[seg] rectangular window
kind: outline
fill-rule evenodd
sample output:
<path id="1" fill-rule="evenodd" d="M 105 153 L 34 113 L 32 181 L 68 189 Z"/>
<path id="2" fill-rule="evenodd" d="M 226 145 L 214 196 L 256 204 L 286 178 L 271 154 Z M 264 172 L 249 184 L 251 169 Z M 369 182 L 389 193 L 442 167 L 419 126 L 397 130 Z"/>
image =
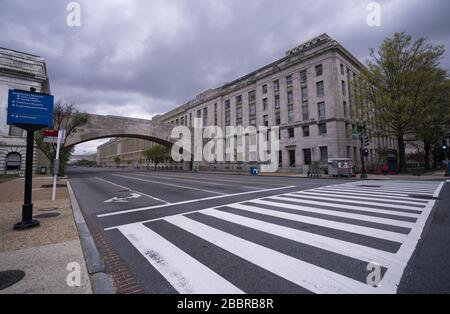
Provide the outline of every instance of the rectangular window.
<path id="1" fill-rule="evenodd" d="M 288 104 L 293 104 L 293 99 L 294 101 L 293 96 L 293 92 L 291 91 L 287 93 L 287 100 Z"/>
<path id="2" fill-rule="evenodd" d="M 293 81 L 292 80 L 292 75 L 290 75 L 286 77 L 286 86 L 287 88 L 291 88 L 292 86 Z"/>
<path id="3" fill-rule="evenodd" d="M 320 147 L 320 158 L 321 162 L 328 162 L 328 148 L 326 147 Z"/>
<path id="4" fill-rule="evenodd" d="M 303 105 L 302 108 L 302 117 L 303 121 L 305 121 L 309 120 L 309 106 L 307 105 Z"/>
<path id="5" fill-rule="evenodd" d="M 295 129 L 293 128 L 289 128 L 288 131 L 289 138 L 294 138 L 295 136 Z"/>
<path id="6" fill-rule="evenodd" d="M 347 118 L 347 113 L 348 115 L 347 108 L 347 103 L 345 100 L 343 103 L 343 107 L 344 117 Z"/>
<path id="7" fill-rule="evenodd" d="M 176 119 L 176 125 L 179 125 L 179 119 Z"/>
<path id="8" fill-rule="evenodd" d="M 266 111 L 268 108 L 268 100 L 269 99 L 265 98 L 263 100 L 263 111 Z"/>
<path id="9" fill-rule="evenodd" d="M 230 108 L 230 100 L 226 100 L 225 103 L 225 110 L 229 110 Z"/>
<path id="10" fill-rule="evenodd" d="M 217 103 L 215 103 L 214 106 L 214 116 L 215 124 L 217 127 L 218 123 L 218 112 Z"/>
<path id="11" fill-rule="evenodd" d="M 236 107 L 236 125 L 242 125 L 243 114 L 242 113 L 242 105 L 240 105 Z"/>
<path id="12" fill-rule="evenodd" d="M 264 84 L 262 87 L 262 92 L 263 94 L 267 94 L 268 91 L 267 84 Z"/>
<path id="13" fill-rule="evenodd" d="M 324 82 L 322 81 L 316 83 L 317 91 L 317 97 L 324 97 Z"/>
<path id="14" fill-rule="evenodd" d="M 289 122 L 294 122 L 294 109 L 293 104 L 289 104 L 291 105 L 288 105 L 288 122 L 291 123 Z"/>
<path id="15" fill-rule="evenodd" d="M 264 125 L 265 127 L 269 127 L 268 115 L 264 115 L 263 117 Z"/>
<path id="16" fill-rule="evenodd" d="M 275 80 L 277 81 L 274 81 L 274 91 L 275 93 L 279 92 L 280 89 L 279 80 Z"/>
<path id="17" fill-rule="evenodd" d="M 275 97 L 275 109 L 278 110 L 280 109 L 280 97 L 281 96 L 277 95 Z"/>
<path id="18" fill-rule="evenodd" d="M 257 122 L 256 124 L 256 118 L 251 118 L 249 122 L 249 125 L 252 126 L 256 127 Z"/>
<path id="19" fill-rule="evenodd" d="M 203 124 L 205 127 L 208 123 L 208 108 L 204 108 L 203 111 Z"/>
<path id="20" fill-rule="evenodd" d="M 226 126 L 230 126 L 231 124 L 231 115 L 230 100 L 226 100 L 225 103 L 225 124 Z"/>
<path id="21" fill-rule="evenodd" d="M 237 96 L 236 99 L 236 106 L 242 105 L 242 96 L 240 95 L 241 96 Z"/>
<path id="22" fill-rule="evenodd" d="M 189 113 L 189 126 L 192 127 L 193 126 L 192 113 Z"/>
<path id="23" fill-rule="evenodd" d="M 275 125 L 280 125 L 281 123 L 281 115 L 279 111 L 275 113 Z"/>
<path id="24" fill-rule="evenodd" d="M 249 115 L 250 117 L 255 116 L 256 116 L 256 104 L 254 103 L 252 104 L 250 104 L 249 107 Z"/>
<path id="25" fill-rule="evenodd" d="M 197 118 L 201 118 L 201 114 L 202 114 L 201 110 L 197 110 Z"/>
<path id="26" fill-rule="evenodd" d="M 9 129 L 9 136 L 12 136 L 23 137 L 24 131 L 24 130 L 16 126 L 12 125 L 11 125 Z"/>
<path id="27" fill-rule="evenodd" d="M 310 135 L 310 128 L 309 126 L 305 126 L 302 128 L 303 132 L 303 137 L 309 137 Z"/>
<path id="28" fill-rule="evenodd" d="M 300 79 L 301 83 L 306 83 L 307 81 L 307 74 L 306 70 L 304 70 L 300 72 Z"/>
<path id="29" fill-rule="evenodd" d="M 256 102 L 256 91 L 252 91 L 248 93 L 249 97 L 249 103 L 253 103 Z"/>
<path id="30" fill-rule="evenodd" d="M 342 92 L 343 96 L 346 96 L 346 85 L 344 80 L 343 79 L 341 83 L 342 85 Z"/>
<path id="31" fill-rule="evenodd" d="M 308 102 L 308 88 L 306 87 L 302 87 L 301 90 L 301 98 L 302 102 Z"/>
<path id="32" fill-rule="evenodd" d="M 318 123 L 319 131 L 319 135 L 326 135 L 327 133 L 327 127 L 326 123 L 320 123 L 319 125 Z"/>
<path id="33" fill-rule="evenodd" d="M 319 120 L 320 119 L 325 119 L 326 117 L 326 109 L 325 102 L 320 102 L 318 105 Z"/>
<path id="34" fill-rule="evenodd" d="M 345 75 L 344 68 L 344 66 L 341 62 L 340 67 L 341 71 L 341 75 Z"/>
<path id="35" fill-rule="evenodd" d="M 290 167 L 296 167 L 296 151 L 294 150 L 289 150 L 289 163 Z"/>
<path id="36" fill-rule="evenodd" d="M 311 165 L 312 163 L 311 153 L 311 149 L 305 149 L 303 150 L 304 160 L 304 164 L 307 165 Z"/>
<path id="37" fill-rule="evenodd" d="M 315 68 L 316 76 L 320 76 L 323 75 L 323 67 L 321 63 L 319 66 L 318 64 Z"/>

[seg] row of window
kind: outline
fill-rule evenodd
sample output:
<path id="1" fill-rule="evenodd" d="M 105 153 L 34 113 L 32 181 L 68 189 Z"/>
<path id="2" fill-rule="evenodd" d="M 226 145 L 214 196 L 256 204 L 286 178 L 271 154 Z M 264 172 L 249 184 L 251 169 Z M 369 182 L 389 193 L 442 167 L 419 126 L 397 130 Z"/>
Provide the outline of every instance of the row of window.
<path id="1" fill-rule="evenodd" d="M 303 154 L 303 157 L 304 165 L 312 165 L 312 149 L 304 149 L 302 150 Z M 296 158 L 296 150 L 292 149 L 293 150 L 288 150 L 289 162 L 289 166 L 292 167 L 296 167 L 297 163 Z M 320 162 L 325 163 L 323 162 L 328 162 L 328 147 L 324 146 L 323 147 L 319 147 L 320 157 Z M 279 153 L 279 166 L 282 167 L 283 153 L 281 150 Z"/>

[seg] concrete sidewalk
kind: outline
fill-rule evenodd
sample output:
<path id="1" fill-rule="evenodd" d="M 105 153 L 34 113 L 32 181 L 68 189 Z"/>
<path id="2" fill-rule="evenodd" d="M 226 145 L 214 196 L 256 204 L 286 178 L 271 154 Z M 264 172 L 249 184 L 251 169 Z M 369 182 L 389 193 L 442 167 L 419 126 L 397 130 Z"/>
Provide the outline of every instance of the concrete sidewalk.
<path id="1" fill-rule="evenodd" d="M 91 285 L 77 230 L 65 180 L 57 182 L 62 186 L 57 189 L 57 202 L 51 202 L 51 187 L 45 187 L 53 182 L 50 177 L 36 177 L 33 181 L 33 191 L 34 215 L 41 223 L 41 226 L 27 231 L 16 232 L 12 230 L 13 225 L 21 220 L 21 213 L 23 197 L 24 182 L 23 178 L 10 181 L 0 184 L 0 271 L 21 270 L 25 272 L 25 277 L 19 282 L 3 290 L 0 290 L 0 294 L 55 294 L 87 294 L 92 293 Z M 58 216 L 47 218 L 36 217 L 43 214 L 59 214 Z M 79 285 L 72 275 L 76 274 L 79 266 Z"/>

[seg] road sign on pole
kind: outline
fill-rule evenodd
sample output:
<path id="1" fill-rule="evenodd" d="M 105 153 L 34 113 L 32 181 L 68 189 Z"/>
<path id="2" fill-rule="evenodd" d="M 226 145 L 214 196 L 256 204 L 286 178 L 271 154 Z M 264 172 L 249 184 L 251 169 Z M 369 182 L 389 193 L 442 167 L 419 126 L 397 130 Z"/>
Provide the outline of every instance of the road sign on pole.
<path id="1" fill-rule="evenodd" d="M 53 186 L 52 197 L 52 201 L 56 201 L 56 188 L 57 178 L 59 170 L 59 160 L 61 145 L 63 143 L 65 135 L 65 130 L 63 129 L 58 132 L 57 143 L 56 157 L 54 163 L 54 171 Z"/>
<path id="2" fill-rule="evenodd" d="M 44 132 L 44 136 L 43 141 L 46 143 L 51 143 L 56 144 L 58 141 L 58 134 L 59 134 L 58 130 L 47 130 L 45 131 Z"/>
<path id="3" fill-rule="evenodd" d="M 14 230 L 24 230 L 36 227 L 40 225 L 39 221 L 33 219 L 32 188 L 33 163 L 34 143 L 34 132 L 47 127 L 52 127 L 53 121 L 53 96 L 35 92 L 36 88 L 30 88 L 31 91 L 9 90 L 8 97 L 8 101 L 7 124 L 19 127 L 27 131 L 26 165 L 25 174 L 25 180 L 24 203 L 22 209 L 22 221 L 14 225 Z"/>

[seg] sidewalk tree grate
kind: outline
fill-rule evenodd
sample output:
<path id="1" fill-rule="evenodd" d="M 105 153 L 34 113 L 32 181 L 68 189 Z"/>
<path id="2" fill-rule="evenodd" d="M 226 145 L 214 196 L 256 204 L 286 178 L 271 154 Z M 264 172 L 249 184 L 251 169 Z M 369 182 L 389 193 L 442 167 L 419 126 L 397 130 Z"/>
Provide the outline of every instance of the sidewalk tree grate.
<path id="1" fill-rule="evenodd" d="M 41 214 L 34 217 L 35 218 L 40 219 L 44 219 L 57 217 L 61 215 L 60 213 L 44 213 L 46 214 Z"/>
<path id="2" fill-rule="evenodd" d="M 1 271 L 0 274 L 0 290 L 3 290 L 15 284 L 20 281 L 25 277 L 25 273 L 23 271 L 19 270 L 12 270 L 10 271 Z"/>
<path id="3" fill-rule="evenodd" d="M 41 188 L 53 188 L 53 184 L 48 184 L 46 185 L 42 185 Z M 57 189 L 58 188 L 63 188 L 68 186 L 65 184 L 56 184 Z"/>

